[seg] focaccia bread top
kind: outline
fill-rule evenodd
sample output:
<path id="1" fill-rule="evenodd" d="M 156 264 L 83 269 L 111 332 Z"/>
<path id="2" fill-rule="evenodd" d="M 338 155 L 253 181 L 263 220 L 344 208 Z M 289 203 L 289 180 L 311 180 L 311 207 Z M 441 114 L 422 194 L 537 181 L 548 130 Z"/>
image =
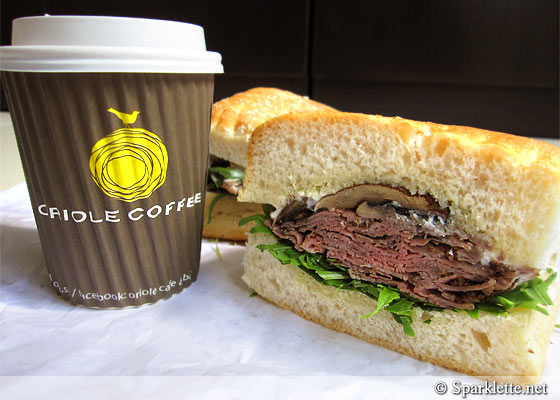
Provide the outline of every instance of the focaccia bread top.
<path id="1" fill-rule="evenodd" d="M 244 184 L 239 197 L 240 201 L 268 203 L 280 209 L 293 199 L 306 197 L 314 201 L 347 187 L 365 183 L 381 184 L 405 189 L 412 194 L 428 194 L 442 207 L 448 207 L 452 221 L 471 235 L 481 234 L 490 239 L 496 259 L 514 265 L 543 268 L 560 248 L 560 149 L 552 144 L 517 136 L 467 127 L 451 126 L 378 116 L 346 113 L 288 114 L 271 120 L 258 127 L 251 138 Z"/>
<path id="2" fill-rule="evenodd" d="M 274 88 L 258 87 L 239 93 L 215 103 L 213 106 L 210 139 L 210 154 L 242 166 L 246 166 L 246 157 L 248 142 L 255 128 L 270 118 L 293 112 L 312 112 L 335 111 L 333 108 L 288 91 Z"/>

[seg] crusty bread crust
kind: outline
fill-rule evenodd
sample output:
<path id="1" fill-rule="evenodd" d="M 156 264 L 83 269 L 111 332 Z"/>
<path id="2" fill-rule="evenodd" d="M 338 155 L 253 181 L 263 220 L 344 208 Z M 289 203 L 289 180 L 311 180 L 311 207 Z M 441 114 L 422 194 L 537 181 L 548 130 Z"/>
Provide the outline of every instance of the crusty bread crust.
<path id="1" fill-rule="evenodd" d="M 375 309 L 376 302 L 363 294 L 320 284 L 300 269 L 291 265 L 283 265 L 267 252 L 261 252 L 256 246 L 261 243 L 274 243 L 275 239 L 271 235 L 250 234 L 244 261 L 244 271 L 243 280 L 262 297 L 283 308 L 293 311 L 302 317 L 338 331 L 350 334 L 364 340 L 418 359 L 481 378 L 518 384 L 538 383 L 544 367 L 546 351 L 560 303 L 560 295 L 556 298 L 554 306 L 548 307 L 549 316 L 533 310 L 517 309 L 502 317 L 482 312 L 477 320 L 463 312 L 444 311 L 432 313 L 416 309 L 413 314 L 413 326 L 417 337 L 406 336 L 401 326 L 395 322 L 389 313 L 384 311 L 365 319 L 360 318 Z M 422 322 L 428 319 L 432 321 L 428 324 Z M 374 364 L 371 373 L 376 373 Z"/>
<path id="2" fill-rule="evenodd" d="M 259 87 L 242 92 L 213 104 L 210 139 L 210 154 L 241 166 L 245 167 L 248 142 L 253 131 L 260 124 L 273 117 L 296 111 L 302 112 L 335 111 L 332 108 L 291 92 L 274 88 L 267 88 Z M 207 193 L 203 237 L 210 238 L 217 238 L 240 241 L 246 240 L 250 224 L 239 228 L 238 223 L 241 218 L 262 212 L 262 207 L 257 204 L 248 205 L 239 203 L 232 195 L 220 200 L 215 208 L 210 226 L 206 224 L 209 205 L 215 195 Z"/>
<path id="3" fill-rule="evenodd" d="M 512 265 L 542 268 L 548 265 L 551 258 L 560 248 L 560 149 L 554 145 L 533 139 L 467 127 L 451 126 L 378 116 L 337 112 L 327 113 L 289 114 L 269 120 L 255 130 L 248 149 L 248 161 L 243 188 L 240 193 L 239 200 L 271 204 L 280 208 L 293 198 L 305 196 L 317 199 L 346 187 L 364 183 L 378 183 L 407 189 L 410 193 L 429 194 L 443 207 L 449 207 L 451 220 L 471 235 L 483 235 L 489 242 L 493 251 L 492 258 Z"/>
<path id="4" fill-rule="evenodd" d="M 288 91 L 272 88 L 258 87 L 239 93 L 215 103 L 212 110 L 212 115 L 210 141 L 210 154 L 242 166 L 246 166 L 246 156 L 249 139 L 255 128 L 269 119 L 277 116 L 293 112 L 301 112 L 334 111 L 333 108 Z"/>
<path id="5" fill-rule="evenodd" d="M 207 224 L 210 203 L 217 195 L 217 193 L 207 191 L 205 203 L 203 235 L 204 238 L 216 239 L 216 238 L 235 241 L 246 241 L 248 233 L 253 224 L 247 224 L 240 227 L 239 222 L 242 218 L 253 215 L 262 213 L 262 207 L 260 204 L 248 203 L 239 203 L 234 195 L 227 195 L 218 200 L 213 210 L 211 222 Z"/>

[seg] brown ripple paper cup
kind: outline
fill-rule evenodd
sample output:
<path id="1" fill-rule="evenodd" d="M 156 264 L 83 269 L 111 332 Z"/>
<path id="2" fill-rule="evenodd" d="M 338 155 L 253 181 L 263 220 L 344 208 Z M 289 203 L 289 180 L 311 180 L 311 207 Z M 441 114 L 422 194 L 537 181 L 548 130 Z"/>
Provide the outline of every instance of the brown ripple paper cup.
<path id="1" fill-rule="evenodd" d="M 208 140 L 213 88 L 213 74 L 198 73 L 56 72 L 28 72 L 2 71 L 2 80 L 5 87 L 32 204 L 51 282 L 57 293 L 70 303 L 100 308 L 136 306 L 168 298 L 189 286 L 197 277 L 199 265 L 208 151 Z"/>

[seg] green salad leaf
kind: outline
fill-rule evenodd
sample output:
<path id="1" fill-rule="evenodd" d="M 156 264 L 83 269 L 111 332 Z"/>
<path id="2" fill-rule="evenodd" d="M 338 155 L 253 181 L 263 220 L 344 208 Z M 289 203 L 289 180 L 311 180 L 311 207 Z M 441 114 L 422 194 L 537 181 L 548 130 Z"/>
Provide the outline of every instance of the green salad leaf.
<path id="1" fill-rule="evenodd" d="M 350 277 L 348 269 L 322 254 L 315 254 L 298 251 L 291 242 L 279 239 L 265 223 L 270 213 L 269 208 L 265 213 L 244 218 L 240 221 L 240 225 L 250 222 L 256 222 L 255 226 L 251 229 L 251 233 L 265 233 L 274 236 L 278 242 L 271 244 L 263 244 L 256 246 L 262 251 L 267 251 L 284 265 L 292 265 L 297 266 L 317 281 L 323 284 L 336 287 L 337 289 L 358 291 L 377 301 L 377 307 L 371 312 L 361 317 L 368 318 L 383 310 L 389 312 L 397 323 L 402 325 L 404 333 L 409 336 L 416 336 L 412 324 L 412 314 L 414 307 L 419 307 L 424 310 L 434 312 L 440 312 L 446 309 L 427 302 L 417 300 L 391 286 L 354 279 Z M 465 311 L 470 317 L 478 319 L 481 311 L 497 315 L 506 314 L 514 308 L 527 308 L 536 310 L 548 316 L 547 310 L 541 307 L 553 304 L 548 294 L 549 285 L 558 277 L 555 271 L 545 280 L 538 277 L 511 290 L 476 304 L 472 310 L 452 309 L 456 312 Z M 430 323 L 431 319 L 423 322 Z"/>
<path id="2" fill-rule="evenodd" d="M 393 302 L 393 300 L 400 299 L 400 293 L 397 291 L 387 286 L 384 286 L 379 294 L 377 301 L 377 308 L 370 313 L 363 316 L 360 318 L 367 318 L 372 316 L 379 312 L 381 309 L 386 308 L 389 304 Z"/>
<path id="3" fill-rule="evenodd" d="M 242 169 L 231 167 L 210 167 L 208 170 L 210 178 L 218 190 L 222 185 L 225 179 L 238 179 L 243 181 L 244 177 L 244 172 Z"/>
<path id="4" fill-rule="evenodd" d="M 264 222 L 267 218 L 267 216 L 263 214 L 256 214 L 258 215 L 249 216 L 241 219 L 238 225 L 242 226 L 250 222 L 256 222 L 255 226 L 251 227 L 250 233 L 264 233 L 273 235 L 273 234 L 269 227 L 264 224 Z"/>
<path id="5" fill-rule="evenodd" d="M 476 309 L 469 310 L 465 310 L 466 313 L 470 316 L 475 319 L 478 319 L 479 315 L 479 312 L 480 308 L 474 308 Z"/>
<path id="6" fill-rule="evenodd" d="M 221 192 L 220 192 L 213 198 L 209 206 L 208 218 L 206 223 L 207 225 L 211 223 L 213 212 L 215 206 L 219 200 L 228 195 L 228 194 Z"/>

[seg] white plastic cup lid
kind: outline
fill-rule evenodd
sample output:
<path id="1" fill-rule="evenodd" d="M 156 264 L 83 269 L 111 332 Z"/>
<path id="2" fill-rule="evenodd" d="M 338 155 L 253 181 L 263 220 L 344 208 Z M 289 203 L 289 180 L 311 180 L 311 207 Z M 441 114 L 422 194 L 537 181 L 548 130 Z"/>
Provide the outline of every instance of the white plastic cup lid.
<path id="1" fill-rule="evenodd" d="M 43 72 L 147 72 L 170 73 L 223 73 L 220 53 L 206 51 L 203 27 L 187 23 L 152 19 L 117 17 L 83 16 L 47 16 L 17 18 L 13 22 L 12 45 L 0 47 L 0 69 L 10 71 Z"/>

